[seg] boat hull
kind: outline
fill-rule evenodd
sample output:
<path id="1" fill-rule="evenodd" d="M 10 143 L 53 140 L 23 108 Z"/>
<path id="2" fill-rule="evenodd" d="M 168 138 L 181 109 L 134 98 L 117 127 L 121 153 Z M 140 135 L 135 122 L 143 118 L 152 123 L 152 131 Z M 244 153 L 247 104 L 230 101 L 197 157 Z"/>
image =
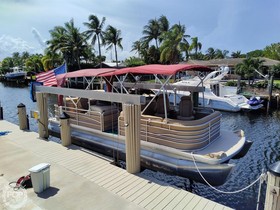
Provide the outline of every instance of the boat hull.
<path id="1" fill-rule="evenodd" d="M 200 175 L 192 159 L 183 158 L 179 156 L 179 154 L 166 153 L 162 153 L 149 146 L 148 147 L 145 143 L 141 145 L 141 169 L 149 169 L 154 171 L 158 171 L 169 174 L 187 178 L 200 183 L 205 183 L 204 179 Z M 126 157 L 125 152 L 125 146 L 124 141 L 120 139 L 120 136 L 116 135 L 108 134 L 104 135 L 96 134 L 92 134 L 72 127 L 72 143 L 108 156 L 114 157 L 116 160 L 120 160 L 125 161 Z M 207 181 L 209 183 L 214 186 L 218 186 L 224 184 L 228 178 L 235 164 L 229 164 L 225 163 L 221 164 L 211 164 L 196 162 L 198 168 L 200 172 Z M 60 131 L 59 126 L 52 123 L 49 129 L 51 135 L 58 136 L 60 135 Z M 110 136 L 116 136 L 113 140 Z"/>

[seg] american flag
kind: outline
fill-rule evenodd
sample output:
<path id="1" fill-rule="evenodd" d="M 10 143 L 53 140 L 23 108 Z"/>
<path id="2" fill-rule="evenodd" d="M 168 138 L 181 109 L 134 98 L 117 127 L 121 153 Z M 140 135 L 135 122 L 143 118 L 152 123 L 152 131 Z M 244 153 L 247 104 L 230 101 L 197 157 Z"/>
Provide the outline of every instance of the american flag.
<path id="1" fill-rule="evenodd" d="M 57 82 L 56 75 L 62 74 L 66 72 L 66 64 L 63 64 L 63 65 L 56 68 L 52 70 L 45 72 L 40 73 L 36 75 L 36 81 L 38 82 L 42 82 L 44 86 L 57 86 Z"/>

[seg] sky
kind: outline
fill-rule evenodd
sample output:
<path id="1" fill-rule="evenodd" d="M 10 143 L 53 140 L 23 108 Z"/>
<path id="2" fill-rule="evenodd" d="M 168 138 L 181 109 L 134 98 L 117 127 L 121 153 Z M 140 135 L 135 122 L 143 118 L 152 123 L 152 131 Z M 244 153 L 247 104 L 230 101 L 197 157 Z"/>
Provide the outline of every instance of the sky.
<path id="1" fill-rule="evenodd" d="M 239 50 L 243 53 L 258 49 L 263 49 L 270 44 L 280 42 L 280 0 L 271 0 L 267 1 L 261 0 L 0 0 L 0 61 L 4 58 L 10 56 L 15 52 L 42 53 L 46 46 L 44 42 L 50 39 L 50 35 L 49 31 L 56 26 L 62 26 L 73 18 L 75 26 L 79 28 L 81 32 L 87 29 L 83 23 L 88 21 L 88 17 L 92 14 L 97 16 L 101 20 L 104 16 L 106 19 L 105 26 L 112 25 L 121 31 L 123 50 L 118 50 L 119 60 L 123 60 L 131 56 L 136 56 L 135 52 L 131 52 L 131 47 L 133 42 L 139 40 L 142 36 L 143 27 L 147 24 L 150 19 L 158 18 L 162 15 L 166 16 L 171 25 L 178 23 L 186 25 L 186 33 L 193 37 L 197 37 L 202 44 L 202 52 L 204 53 L 210 46 L 215 49 L 228 50 L 231 52 Z M 107 51 L 103 48 L 101 53 L 106 55 L 107 61 L 111 61 L 115 56 L 111 51 Z"/>

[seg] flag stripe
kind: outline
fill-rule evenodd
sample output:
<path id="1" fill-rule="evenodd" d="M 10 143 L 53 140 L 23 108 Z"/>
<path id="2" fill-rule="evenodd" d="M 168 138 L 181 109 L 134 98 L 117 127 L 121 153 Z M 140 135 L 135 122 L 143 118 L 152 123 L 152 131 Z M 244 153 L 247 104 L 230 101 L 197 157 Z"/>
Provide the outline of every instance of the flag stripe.
<path id="1" fill-rule="evenodd" d="M 43 82 L 43 85 L 46 86 L 56 86 L 57 84 L 57 82 L 56 75 L 60 74 L 65 73 L 66 67 L 65 63 L 64 65 L 61 66 L 56 68 L 56 69 L 48 71 L 49 72 L 44 72 L 37 75 L 36 76 L 36 81 L 39 82 Z"/>

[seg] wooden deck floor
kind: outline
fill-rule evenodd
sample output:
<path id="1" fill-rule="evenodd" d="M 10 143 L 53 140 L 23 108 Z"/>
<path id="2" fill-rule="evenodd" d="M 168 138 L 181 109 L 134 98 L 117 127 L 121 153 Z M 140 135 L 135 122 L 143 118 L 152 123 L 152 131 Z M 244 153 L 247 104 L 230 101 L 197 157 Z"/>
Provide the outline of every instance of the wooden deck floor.
<path id="1" fill-rule="evenodd" d="M 59 144 L 52 141 L 47 141 L 38 139 L 38 134 L 34 132 L 26 132 L 19 130 L 18 126 L 2 120 L 0 123 L 0 131 L 12 131 L 7 135 L 1 138 L 7 138 L 21 147 L 46 159 L 57 164 L 62 167 L 91 181 L 105 189 L 145 209 L 205 209 L 209 210 L 213 209 L 217 210 L 221 209 L 225 210 L 230 208 L 201 197 L 181 189 L 176 188 L 165 183 L 163 183 L 140 174 L 134 175 L 128 173 L 124 170 L 111 164 L 111 160 L 95 153 L 74 145 L 68 147 L 64 147 Z"/>

